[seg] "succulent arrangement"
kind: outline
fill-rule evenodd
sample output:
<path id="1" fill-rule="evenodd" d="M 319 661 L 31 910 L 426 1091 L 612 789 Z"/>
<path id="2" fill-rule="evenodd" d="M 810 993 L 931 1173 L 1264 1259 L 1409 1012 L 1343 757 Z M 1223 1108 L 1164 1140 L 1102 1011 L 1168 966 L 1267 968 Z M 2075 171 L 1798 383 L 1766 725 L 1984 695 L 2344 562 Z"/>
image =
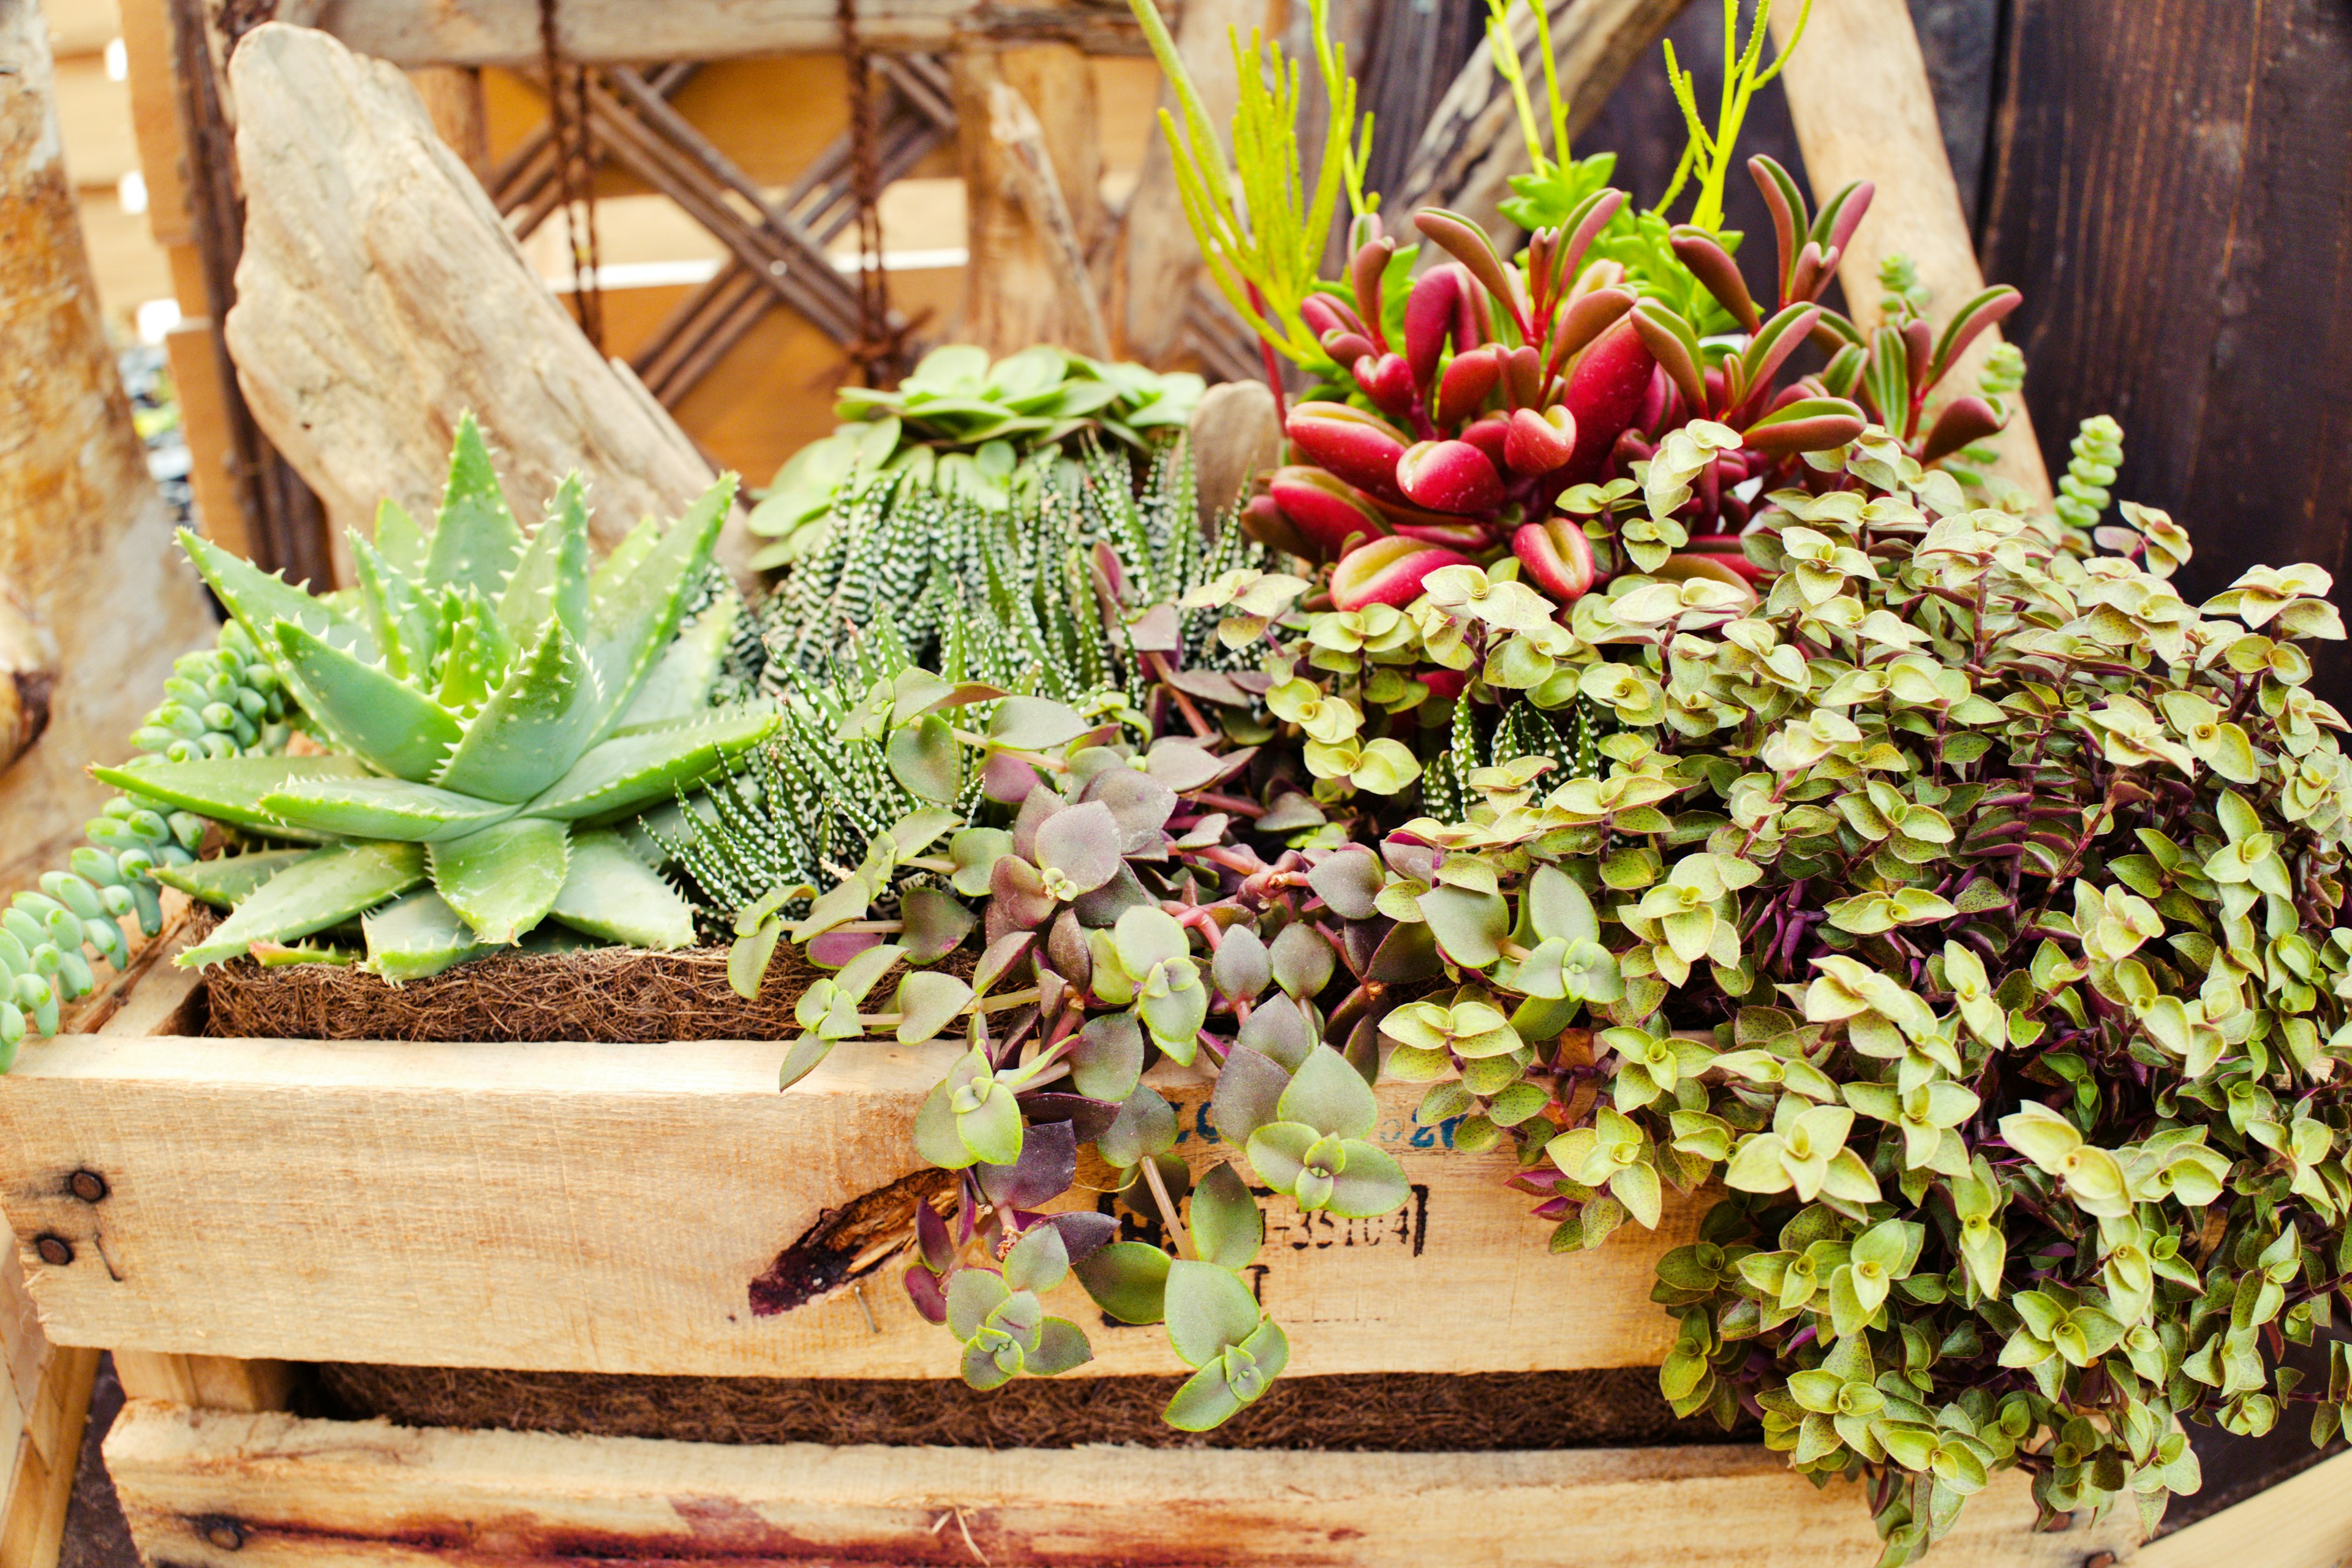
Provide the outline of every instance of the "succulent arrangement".
<path id="1" fill-rule="evenodd" d="M 830 436 L 802 447 L 781 468 L 749 519 L 752 531 L 773 540 L 753 560 L 762 570 L 799 561 L 833 511 L 843 489 L 862 489 L 878 476 L 1003 513 L 1018 496 L 1034 493 L 1045 462 L 1082 438 L 1105 438 L 1141 454 L 1155 433 L 1182 427 L 1203 393 L 1202 378 L 1189 372 L 1158 374 L 1133 363 L 1102 362 L 1042 344 L 992 362 L 985 351 L 967 343 L 932 349 L 895 389 L 844 388 L 835 409 L 845 422 Z"/>
<path id="2" fill-rule="evenodd" d="M 1298 65 L 1243 49 L 1234 167 L 1150 5 L 1135 5 L 1184 108 L 1168 132 L 1213 277 L 1313 394 L 1284 406 L 1285 457 L 1213 531 L 1197 527 L 1181 385 L 1044 350 L 997 363 L 952 349 L 782 477 L 765 508 L 781 579 L 745 607 L 707 574 L 726 488 L 591 568 L 577 485 L 526 535 L 467 426 L 432 532 L 387 510 L 349 595 L 313 597 L 191 541 L 234 624 L 176 677 L 89 849 L 0 918 L 0 1039 L 46 1028 L 165 884 L 234 908 L 192 963 L 362 929 L 369 968 L 396 982 L 563 928 L 650 948 L 716 935 L 748 995 L 788 942 L 822 973 L 799 996 L 779 1083 L 788 1092 L 841 1050 L 951 1041 L 911 1134 L 953 1189 L 914 1215 L 903 1283 L 980 1389 L 1083 1364 L 1088 1334 L 1047 1301 L 1072 1277 L 1111 1321 L 1160 1324 L 1189 1376 L 1165 1419 L 1206 1430 L 1261 1399 L 1290 1348 L 1247 1284 L 1271 1205 L 1369 1218 L 1407 1202 L 1405 1173 L 1371 1138 L 1379 1084 L 1422 1085 L 1418 1121 L 1507 1159 L 1537 1244 L 1573 1256 L 1707 1189 L 1699 1240 L 1665 1257 L 1653 1295 L 1678 1327 L 1659 1383 L 1677 1413 L 1752 1423 L 1802 1473 L 1863 1483 L 1892 1565 L 1918 1559 L 1997 1471 L 2023 1471 L 2047 1516 L 2130 1506 L 2148 1526 L 2200 1477 L 2183 1423 L 2258 1434 L 2294 1415 L 2323 1442 L 2352 1423 L 2352 1352 L 2326 1336 L 2352 1271 L 2352 924 L 2343 918 L 2352 776 L 2305 645 L 2345 635 L 2323 570 L 2256 568 L 2200 605 L 2179 594 L 2187 530 L 2116 497 L 2122 431 L 2087 421 L 2051 506 L 1988 474 L 2023 366 L 2004 349 L 1966 386 L 1955 367 L 2018 297 L 1993 288 L 1943 318 L 1898 258 L 1870 332 L 1821 300 L 1872 203 L 1866 184 L 1811 203 L 1770 159 L 1746 162 L 1772 220 L 1769 289 L 1751 294 L 1720 214 L 1748 96 L 1778 68 L 1735 28 L 1721 114 L 1710 127 L 1670 59 L 1693 137 L 1675 187 L 1646 211 L 1566 147 L 1564 105 L 1512 77 L 1534 165 L 1507 209 L 1529 237 L 1515 252 L 1456 214 L 1420 212 L 1402 244 L 1366 192 L 1346 63 L 1310 6 L 1329 115 L 1315 183 L 1301 175 Z M 1224 1153 L 1200 1171 L 1176 1154 L 1180 1104 L 1197 1097 Z M 1351 215 L 1344 280 L 1313 276 L 1343 198 Z M 2324 1378 L 2285 1363 L 2326 1340 Z"/>

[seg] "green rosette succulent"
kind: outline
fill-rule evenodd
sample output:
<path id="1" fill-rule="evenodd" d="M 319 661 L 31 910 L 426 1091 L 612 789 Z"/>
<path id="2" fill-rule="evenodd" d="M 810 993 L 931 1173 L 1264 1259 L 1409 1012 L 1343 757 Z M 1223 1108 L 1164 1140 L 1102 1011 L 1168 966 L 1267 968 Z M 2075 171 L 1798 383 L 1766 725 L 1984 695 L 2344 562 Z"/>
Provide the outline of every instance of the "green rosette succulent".
<path id="1" fill-rule="evenodd" d="M 373 542 L 352 536 L 358 587 L 323 598 L 290 585 L 190 533 L 181 535 L 191 559 L 331 750 L 307 755 L 198 756 L 94 773 L 110 783 L 251 836 L 305 847 L 263 859 L 248 855 L 176 868 L 172 883 L 234 912 L 178 963 L 196 968 L 364 919 L 369 970 L 398 982 L 517 942 L 549 918 L 599 941 L 668 950 L 693 941 L 691 908 L 609 827 L 714 775 L 772 732 L 776 718 L 764 709 L 711 710 L 707 701 L 735 614 L 731 595 L 709 605 L 683 637 L 678 632 L 733 496 L 732 478 L 716 483 L 666 532 L 649 520 L 592 570 L 582 480 L 566 479 L 540 526 L 527 535 L 505 501 L 478 426 L 462 423 L 436 527 L 429 533 L 392 503 L 381 509 Z"/>

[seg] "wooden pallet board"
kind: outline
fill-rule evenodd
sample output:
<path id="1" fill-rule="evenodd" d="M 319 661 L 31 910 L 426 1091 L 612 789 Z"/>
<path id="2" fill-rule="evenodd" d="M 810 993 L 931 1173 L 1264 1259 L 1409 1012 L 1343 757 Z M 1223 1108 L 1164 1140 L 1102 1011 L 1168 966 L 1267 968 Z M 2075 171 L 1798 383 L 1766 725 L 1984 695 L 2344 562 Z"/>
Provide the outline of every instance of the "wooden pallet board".
<path id="1" fill-rule="evenodd" d="M 702 1445 L 648 1440 L 444 1430 L 221 1413 L 134 1401 L 109 1436 L 106 1457 L 135 1537 L 150 1560 L 201 1568 L 409 1568 L 436 1563 L 508 1568 L 612 1560 L 736 1565 L 801 1562 L 1053 1565 L 1217 1564 L 1219 1568 L 1556 1568 L 1606 1563 L 1614 1568 L 1868 1568 L 1878 1548 L 1862 1497 L 1843 1484 L 1818 1491 L 1764 1449 L 1738 1447 L 1466 1454 L 1349 1454 L 1122 1449 L 1016 1450 Z M 1975 1500 L 1933 1556 L 1937 1568 L 2069 1568 L 2131 1549 L 2132 1532 L 2118 1521 L 2038 1535 L 2026 1480 L 2011 1473 Z"/>
<path id="2" fill-rule="evenodd" d="M 925 1168 L 911 1142 L 912 1112 L 955 1050 L 853 1042 L 787 1094 L 775 1089 L 782 1043 L 439 1045 L 184 1037 L 188 976 L 163 968 L 123 992 L 102 1032 L 28 1044 L 0 1088 L 0 1199 L 50 1333 L 65 1344 L 226 1356 L 653 1373 L 914 1377 L 951 1373 L 953 1346 L 914 1312 L 887 1265 L 847 1290 L 764 1318 L 750 1310 L 751 1284 L 824 1215 Z M 1672 1340 L 1672 1320 L 1648 1300 L 1656 1258 L 1694 1235 L 1701 1200 L 1675 1203 L 1658 1234 L 1630 1227 L 1593 1255 L 1552 1257 L 1526 1196 L 1505 1187 L 1511 1157 L 1450 1151 L 1444 1131 L 1414 1125 L 1415 1089 L 1384 1089 L 1380 1140 L 1402 1161 L 1416 1190 L 1406 1212 L 1374 1222 L 1299 1215 L 1274 1199 L 1257 1288 L 1291 1333 L 1301 1373 L 1513 1371 L 1656 1364 Z M 1160 1329 L 1107 1325 L 1072 1283 L 1055 1309 L 1089 1324 L 1103 1374 L 1179 1371 Z M 1199 1167 L 1233 1155 L 1207 1124 L 1202 1085 L 1171 1079 L 1188 1155 Z M 71 1194 L 75 1172 L 100 1173 L 108 1194 L 94 1205 Z M 37 1244 L 46 1236 L 71 1249 L 70 1263 L 43 1263 Z"/>

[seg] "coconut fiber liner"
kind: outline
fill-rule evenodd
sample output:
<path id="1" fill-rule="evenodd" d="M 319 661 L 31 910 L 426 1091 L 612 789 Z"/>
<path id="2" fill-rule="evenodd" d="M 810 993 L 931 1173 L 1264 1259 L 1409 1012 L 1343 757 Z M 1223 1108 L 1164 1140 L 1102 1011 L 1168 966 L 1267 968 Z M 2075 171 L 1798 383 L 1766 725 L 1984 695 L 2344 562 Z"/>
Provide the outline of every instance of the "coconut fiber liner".
<path id="1" fill-rule="evenodd" d="M 265 965 L 247 957 L 205 971 L 209 1034 L 215 1037 L 454 1042 L 583 1042 L 646 1043 L 721 1039 L 773 1039 L 797 1032 L 792 1009 L 811 981 L 823 973 L 789 945 L 780 944 L 757 999 L 746 1001 L 728 984 L 726 948 L 700 948 L 661 952 L 615 947 L 563 953 L 506 953 L 457 965 L 439 974 L 395 986 L 349 965 L 317 963 Z M 974 959 L 960 952 L 945 966 L 968 974 Z"/>
<path id="2" fill-rule="evenodd" d="M 984 1394 L 956 1380 L 683 1377 L 321 1363 L 318 1389 L 339 1415 L 385 1418 L 399 1426 L 530 1431 L 733 1444 L 823 1443 L 1014 1448 L 1116 1443 L 1151 1447 L 1423 1452 L 1655 1446 L 1759 1440 L 1748 1422 L 1727 1434 L 1710 1418 L 1676 1420 L 1659 1394 L 1655 1369 L 1628 1368 L 1527 1373 L 1378 1373 L 1285 1377 L 1220 1429 L 1197 1436 L 1166 1427 L 1160 1414 L 1183 1379 L 1178 1375 L 1023 1379 Z"/>

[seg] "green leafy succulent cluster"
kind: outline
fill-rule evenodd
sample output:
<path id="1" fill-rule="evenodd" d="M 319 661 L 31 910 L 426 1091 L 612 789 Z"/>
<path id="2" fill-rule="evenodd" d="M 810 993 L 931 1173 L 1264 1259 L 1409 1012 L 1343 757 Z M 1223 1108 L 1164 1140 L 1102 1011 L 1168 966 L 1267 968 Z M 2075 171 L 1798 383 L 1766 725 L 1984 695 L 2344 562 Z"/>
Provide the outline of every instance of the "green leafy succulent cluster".
<path id="1" fill-rule="evenodd" d="M 788 566 L 817 546 L 843 500 L 884 477 L 998 514 L 1035 491 L 1057 455 L 1077 440 L 1109 437 L 1118 447 L 1146 455 L 1156 435 L 1185 426 L 1204 388 L 1201 376 L 1189 373 L 1158 374 L 1134 363 L 1098 362 L 1051 346 L 1035 346 L 993 362 L 976 345 L 956 344 L 934 349 L 893 389 L 845 388 L 835 409 L 845 423 L 830 436 L 802 447 L 780 469 L 749 520 L 752 531 L 773 540 L 752 563 L 762 569 Z"/>
<path id="2" fill-rule="evenodd" d="M 353 535 L 359 588 L 323 599 L 290 586 L 200 539 L 183 535 L 192 559 L 324 745 L 300 755 L 195 754 L 96 773 L 135 795 L 292 848 L 181 867 L 173 883 L 235 912 L 179 962 L 197 967 L 363 920 L 368 968 L 396 983 L 518 942 L 549 918 L 601 941 L 673 948 L 693 938 L 687 903 L 608 826 L 717 773 L 774 730 L 772 712 L 711 710 L 707 699 L 727 644 L 732 598 L 710 605 L 683 637 L 679 622 L 700 584 L 732 491 L 722 480 L 667 532 L 648 521 L 592 570 L 582 483 L 569 479 L 528 535 L 507 507 L 478 427 L 462 424 L 436 524 L 429 532 L 387 503 L 372 541 Z"/>

